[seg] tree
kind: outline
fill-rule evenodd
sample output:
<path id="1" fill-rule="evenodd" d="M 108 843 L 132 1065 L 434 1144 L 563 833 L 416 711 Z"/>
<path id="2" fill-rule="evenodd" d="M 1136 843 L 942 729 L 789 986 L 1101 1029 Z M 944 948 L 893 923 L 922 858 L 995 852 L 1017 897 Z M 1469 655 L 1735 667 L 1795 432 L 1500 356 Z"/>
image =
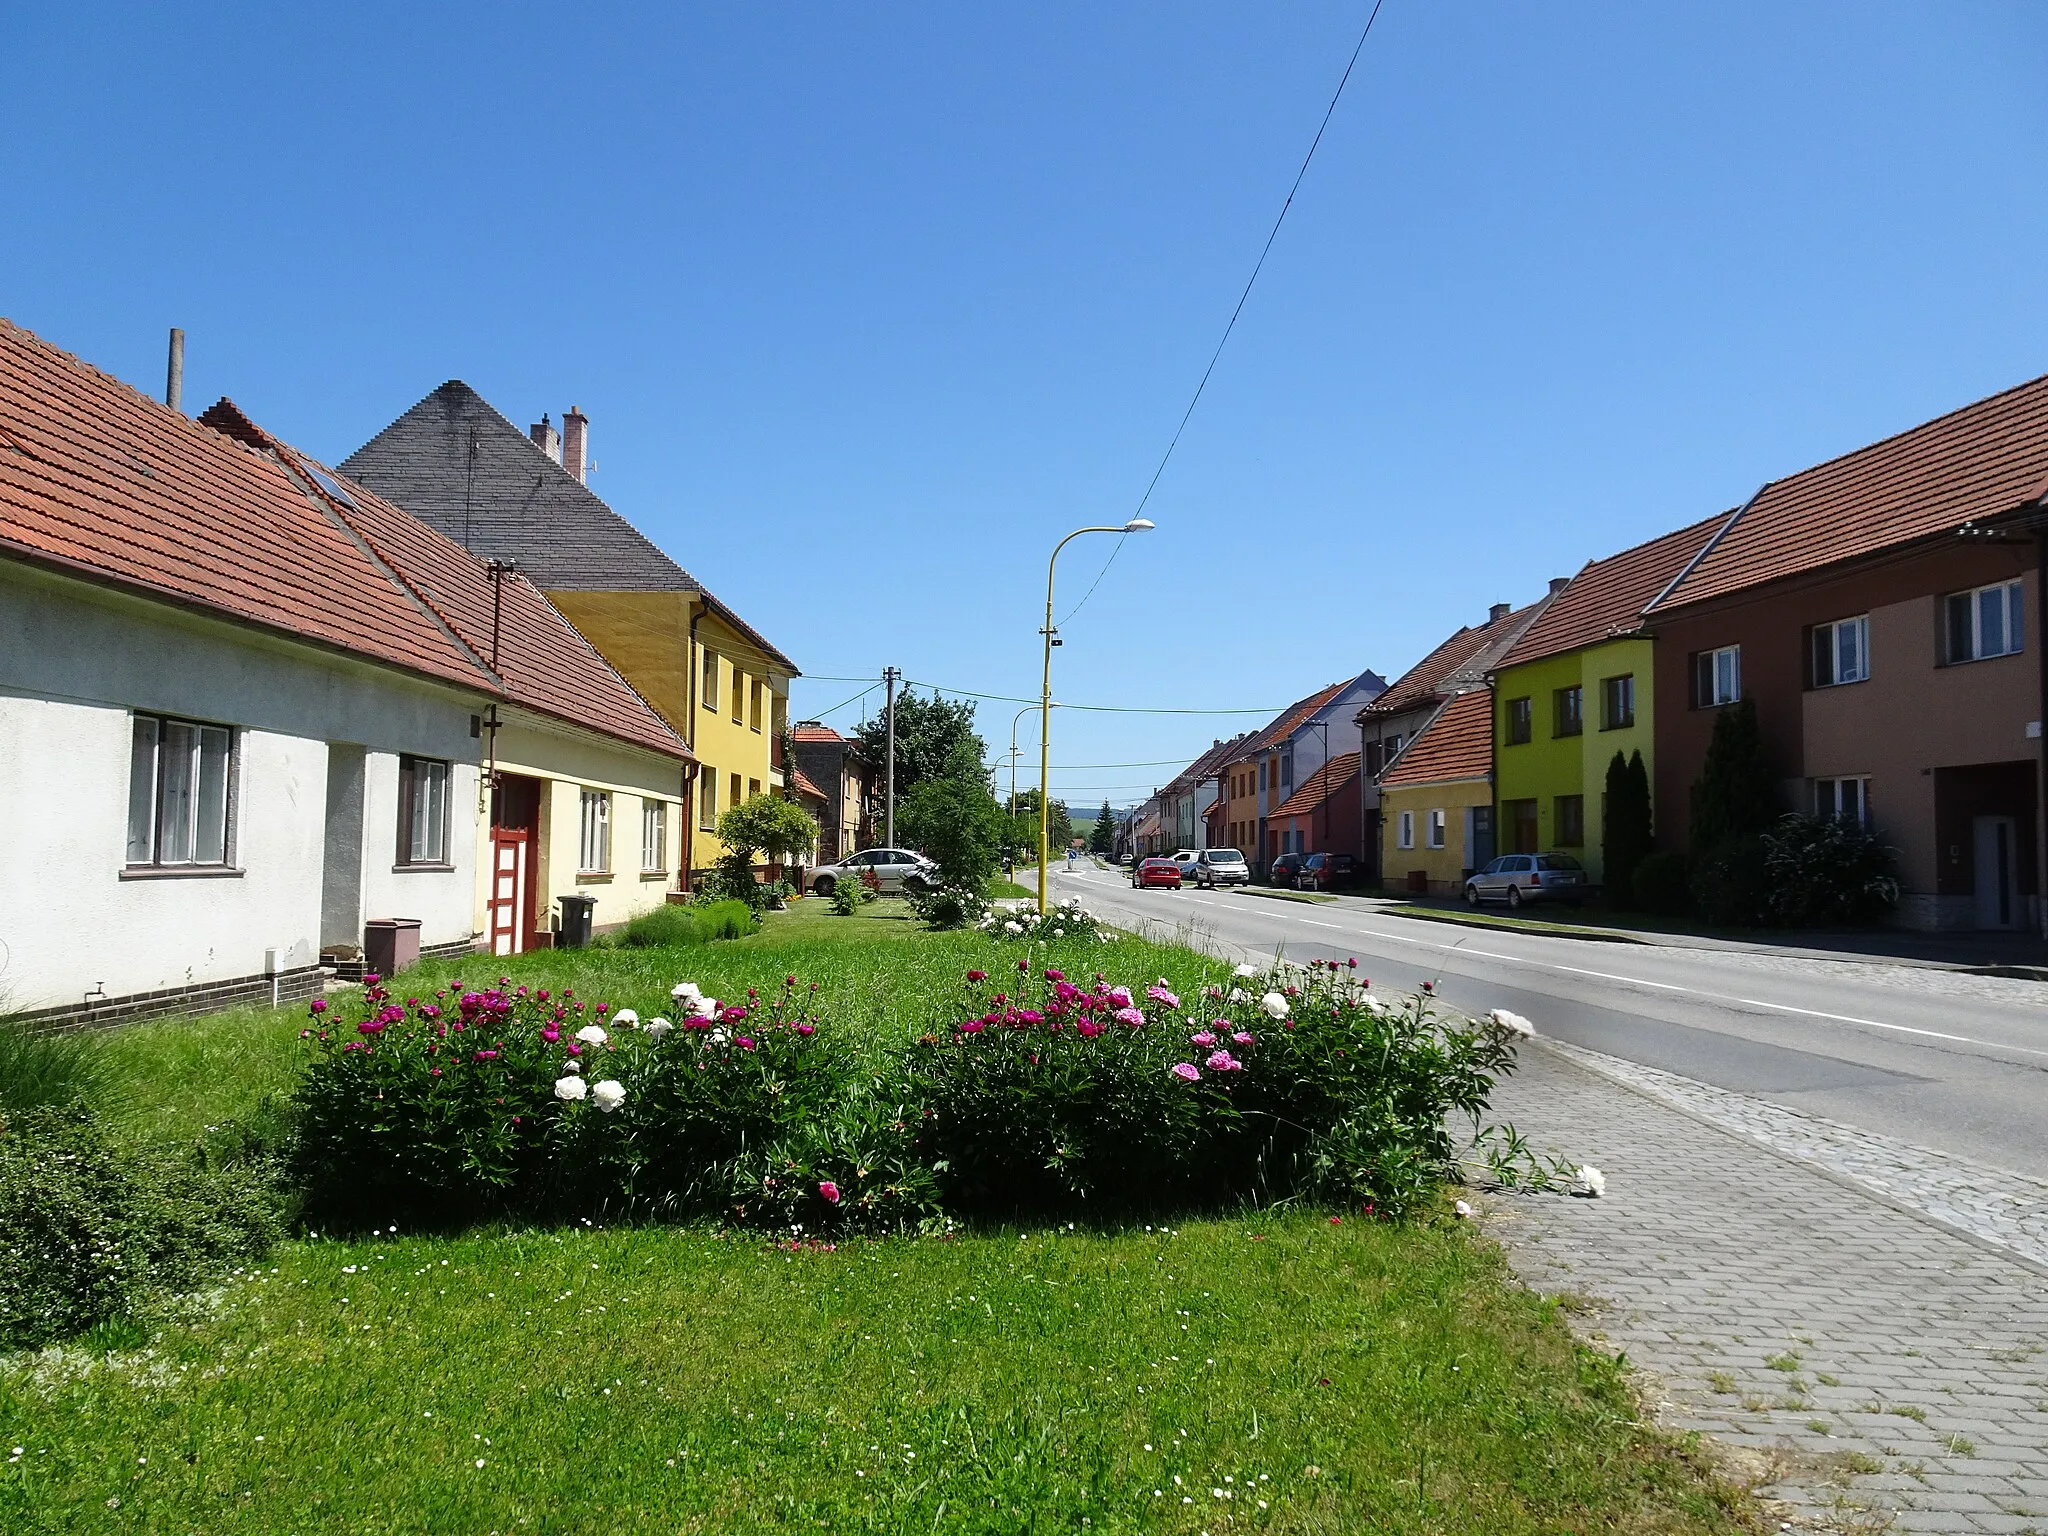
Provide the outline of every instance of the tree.
<path id="1" fill-rule="evenodd" d="M 896 791 L 900 803 L 923 782 L 947 774 L 964 750 L 971 759 L 976 780 L 980 781 L 986 746 L 973 727 L 975 707 L 972 701 L 951 702 L 937 695 L 923 699 L 908 690 L 895 701 Z M 858 725 L 854 736 L 861 759 L 873 769 L 878 786 L 883 782 L 888 762 L 886 719 L 881 714 Z"/>
<path id="2" fill-rule="evenodd" d="M 1763 743 L 1753 700 L 1744 699 L 1723 709 L 1715 724 L 1701 776 L 1692 789 L 1692 894 L 1700 913 L 1712 923 L 1749 925 L 1769 921 L 1770 914 L 1765 836 L 1779 817 L 1776 780 Z"/>
<path id="3" fill-rule="evenodd" d="M 1019 792 L 1014 798 L 1006 840 L 1021 853 L 1035 860 L 1038 846 L 1040 791 L 1035 788 Z M 1071 842 L 1074 830 L 1065 801 L 1055 798 L 1050 803 L 1047 843 L 1051 855 L 1058 856 Z"/>
<path id="4" fill-rule="evenodd" d="M 1105 800 L 1092 827 L 1089 839 L 1090 852 L 1105 857 L 1113 854 L 1115 830 L 1114 817 L 1109 802 Z"/>
<path id="5" fill-rule="evenodd" d="M 714 830 L 725 851 L 717 863 L 718 894 L 757 906 L 763 898 L 762 889 L 753 878 L 754 855 L 765 850 L 775 862 L 812 847 L 818 830 L 810 817 L 794 802 L 763 793 L 730 808 L 719 816 Z"/>
<path id="6" fill-rule="evenodd" d="M 898 827 L 903 840 L 938 863 L 943 883 L 980 893 L 995 869 L 1005 830 L 1005 817 L 983 779 L 978 739 L 970 743 L 957 743 L 952 757 L 941 765 L 939 773 L 927 775 L 905 796 L 899 796 Z"/>
<path id="7" fill-rule="evenodd" d="M 1650 785 L 1639 749 L 1627 761 L 1617 749 L 1607 769 L 1602 850 L 1603 877 L 1609 905 L 1626 911 L 1638 905 L 1634 889 L 1634 871 L 1654 849 Z"/>

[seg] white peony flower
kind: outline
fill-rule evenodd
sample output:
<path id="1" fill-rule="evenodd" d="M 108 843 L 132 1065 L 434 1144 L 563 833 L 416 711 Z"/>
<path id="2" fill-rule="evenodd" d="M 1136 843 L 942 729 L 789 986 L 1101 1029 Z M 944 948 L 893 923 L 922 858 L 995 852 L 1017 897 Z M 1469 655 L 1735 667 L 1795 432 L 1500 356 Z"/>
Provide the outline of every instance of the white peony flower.
<path id="1" fill-rule="evenodd" d="M 1289 1012 L 1289 1004 L 1284 995 L 1278 991 L 1269 991 L 1260 999 L 1260 1006 L 1269 1017 L 1278 1020 L 1286 1018 Z"/>
<path id="2" fill-rule="evenodd" d="M 565 1063 L 564 1070 L 569 1073 L 580 1074 L 581 1070 L 581 1066 L 580 1062 L 572 1058 Z"/>
<path id="3" fill-rule="evenodd" d="M 1234 1003 L 1242 1003 L 1248 999 L 1248 995 L 1242 988 L 1232 987 L 1227 994 L 1227 1001 Z"/>
<path id="4" fill-rule="evenodd" d="M 1259 975 L 1258 968 L 1249 963 L 1241 963 L 1233 968 L 1233 976 L 1239 978 L 1251 978 Z"/>
<path id="5" fill-rule="evenodd" d="M 595 1107 L 606 1113 L 614 1112 L 622 1105 L 627 1092 L 618 1080 L 607 1079 L 600 1081 L 591 1087 L 590 1096 Z"/>
<path id="6" fill-rule="evenodd" d="M 671 1021 L 663 1017 L 656 1017 L 648 1022 L 644 1029 L 644 1033 L 650 1037 L 658 1040 L 672 1029 Z"/>
<path id="7" fill-rule="evenodd" d="M 685 981 L 677 984 L 672 990 L 671 994 L 672 998 L 678 1001 L 695 1001 L 702 995 L 695 983 Z"/>
<path id="8" fill-rule="evenodd" d="M 730 1038 L 728 1031 L 722 1026 L 716 1026 L 708 1032 L 707 1038 L 711 1044 L 722 1045 L 728 1042 Z"/>
<path id="9" fill-rule="evenodd" d="M 1020 935 L 1023 931 L 1022 927 L 1014 921 L 1009 921 L 1004 924 L 1004 930 L 1011 935 Z"/>
<path id="10" fill-rule="evenodd" d="M 1473 1214 L 1473 1207 L 1467 1202 L 1461 1199 L 1454 1202 L 1454 1213 L 1457 1219 L 1469 1219 Z"/>
<path id="11" fill-rule="evenodd" d="M 1604 1195 L 1605 1179 L 1601 1170 L 1591 1165 L 1583 1165 L 1578 1168 L 1572 1187 L 1572 1192 L 1584 1195 L 1589 1198 L 1598 1198 Z"/>
<path id="12" fill-rule="evenodd" d="M 1054 937 L 1065 937 L 1065 928 L 1055 928 L 1053 931 Z"/>
<path id="13" fill-rule="evenodd" d="M 1528 1038 L 1535 1036 L 1534 1025 L 1524 1017 L 1506 1009 L 1494 1009 L 1488 1016 L 1490 1021 L 1501 1028 L 1519 1037 Z"/>
<path id="14" fill-rule="evenodd" d="M 629 1008 L 617 1010 L 613 1015 L 613 1023 L 615 1027 L 637 1027 L 639 1022 L 637 1012 Z"/>
<path id="15" fill-rule="evenodd" d="M 560 1100 L 572 1102 L 582 1100 L 588 1091 L 586 1083 L 580 1076 L 571 1074 L 558 1079 L 554 1086 L 555 1096 Z"/>
<path id="16" fill-rule="evenodd" d="M 605 1044 L 609 1037 L 607 1032 L 603 1027 L 593 1023 L 585 1026 L 576 1032 L 576 1039 L 591 1046 Z"/>

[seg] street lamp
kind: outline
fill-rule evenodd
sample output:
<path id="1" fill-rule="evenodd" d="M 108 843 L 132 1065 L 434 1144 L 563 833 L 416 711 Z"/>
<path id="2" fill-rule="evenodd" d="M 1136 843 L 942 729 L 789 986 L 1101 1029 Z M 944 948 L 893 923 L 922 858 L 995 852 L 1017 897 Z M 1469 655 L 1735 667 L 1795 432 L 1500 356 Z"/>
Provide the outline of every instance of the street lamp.
<path id="1" fill-rule="evenodd" d="M 1075 530 L 1056 544 L 1049 560 L 1045 624 L 1041 633 L 1044 639 L 1041 709 L 1041 794 L 1037 888 L 1039 913 L 1044 916 L 1048 906 L 1049 816 L 1049 717 L 1052 704 L 1050 689 L 1051 650 L 1058 642 L 1054 619 L 1054 575 L 1058 554 L 1073 538 L 1090 533 L 1126 534 L 1150 531 L 1156 526 L 1148 519 L 1134 518 L 1120 526 L 1093 526 Z"/>
<path id="2" fill-rule="evenodd" d="M 1022 715 L 1039 706 L 1025 705 L 1013 718 L 1012 739 L 1009 751 L 1011 770 L 1011 777 L 1009 807 L 1010 813 L 1014 815 L 1017 792 L 1016 785 L 1016 768 L 1020 750 L 1017 739 L 1018 729 Z M 1052 701 L 1050 707 L 1055 708 L 1061 707 L 1059 701 Z"/>

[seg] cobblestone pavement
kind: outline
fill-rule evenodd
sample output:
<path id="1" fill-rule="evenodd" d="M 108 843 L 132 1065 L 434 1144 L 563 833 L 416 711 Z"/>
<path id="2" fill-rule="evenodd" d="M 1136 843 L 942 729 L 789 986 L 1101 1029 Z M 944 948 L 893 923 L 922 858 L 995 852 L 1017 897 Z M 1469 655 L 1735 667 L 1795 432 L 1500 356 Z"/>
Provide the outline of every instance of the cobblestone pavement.
<path id="1" fill-rule="evenodd" d="M 1605 1198 L 1491 1195 L 1482 1216 L 1531 1287 L 1565 1297 L 1580 1329 L 1651 1375 L 1661 1423 L 1711 1436 L 1760 1469 L 1762 1495 L 1781 1502 L 1787 1530 L 2048 1533 L 2048 1279 L 2022 1262 L 1842 1182 L 1854 1173 L 1805 1165 L 1758 1143 L 1793 1130 L 1769 1117 L 1808 1122 L 1809 1150 L 1846 1157 L 1840 1135 L 1787 1110 L 1746 1118 L 1741 1104 L 1681 1103 L 1685 1080 L 1624 1086 L 1548 1043 L 1524 1054 L 1524 1071 L 1498 1088 L 1495 1109 L 1532 1140 L 1605 1171 Z M 1702 1122 L 1703 1104 L 1740 1130 Z M 1905 1179 L 1927 1172 L 1906 1160 Z"/>

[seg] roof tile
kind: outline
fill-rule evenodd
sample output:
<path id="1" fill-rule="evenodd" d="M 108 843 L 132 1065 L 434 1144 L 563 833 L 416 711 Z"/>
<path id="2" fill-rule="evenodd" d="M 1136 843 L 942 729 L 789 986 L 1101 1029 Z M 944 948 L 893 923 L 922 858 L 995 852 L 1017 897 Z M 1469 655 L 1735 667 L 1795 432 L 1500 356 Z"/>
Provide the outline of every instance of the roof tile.
<path id="1" fill-rule="evenodd" d="M 1278 809 L 1269 814 L 1274 817 L 1308 814 L 1338 794 L 1356 778 L 1359 764 L 1359 753 L 1353 752 L 1337 756 L 1319 767 Z"/>
<path id="2" fill-rule="evenodd" d="M 1454 696 L 1403 749 L 1379 781 L 1386 788 L 1485 778 L 1491 774 L 1493 738 L 1493 692 L 1483 687 Z"/>
<path id="3" fill-rule="evenodd" d="M 1504 668 L 1558 655 L 1638 630 L 1642 623 L 1642 611 L 1685 567 L 1732 514 L 1725 512 L 1585 566 L 1495 665 Z"/>

